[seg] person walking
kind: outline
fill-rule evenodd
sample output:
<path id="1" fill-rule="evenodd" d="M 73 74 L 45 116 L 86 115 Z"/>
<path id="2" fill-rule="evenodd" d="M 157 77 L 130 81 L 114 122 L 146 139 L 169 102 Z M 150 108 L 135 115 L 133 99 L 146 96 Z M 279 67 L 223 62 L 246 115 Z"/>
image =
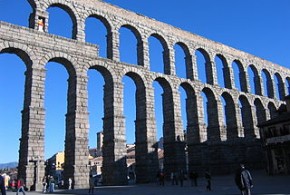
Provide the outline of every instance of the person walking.
<path id="1" fill-rule="evenodd" d="M 90 193 L 94 194 L 94 189 L 95 185 L 94 187 L 95 183 L 95 180 L 92 174 L 90 174 L 89 181 L 89 192 L 87 193 L 91 194 Z"/>
<path id="2" fill-rule="evenodd" d="M 235 180 L 236 184 L 240 190 L 241 191 L 241 195 L 251 195 L 251 189 L 253 186 L 253 180 L 251 175 L 249 171 L 246 169 L 244 164 L 240 164 L 240 169 L 236 171 Z"/>
<path id="3" fill-rule="evenodd" d="M 179 176 L 180 187 L 183 187 L 184 176 L 184 172 L 183 169 L 180 169 L 179 172 L 178 176 Z"/>
<path id="4" fill-rule="evenodd" d="M 42 189 L 42 193 L 46 193 L 47 189 L 47 180 L 45 175 L 42 179 L 42 183 L 43 187 Z"/>
<path id="5" fill-rule="evenodd" d="M 165 184 L 165 175 L 163 171 L 161 171 L 159 177 L 159 184 L 162 186 L 166 185 Z"/>
<path id="6" fill-rule="evenodd" d="M 55 189 L 55 181 L 53 176 L 50 176 L 49 181 L 49 193 L 53 193 Z"/>
<path id="7" fill-rule="evenodd" d="M 191 181 L 191 186 L 197 186 L 197 182 L 198 174 L 197 172 L 193 170 L 192 172 L 191 170 L 189 177 Z"/>
<path id="8" fill-rule="evenodd" d="M 1 193 L 2 195 L 6 195 L 5 182 L 3 176 L 0 175 L 0 187 Z"/>
<path id="9" fill-rule="evenodd" d="M 205 173 L 205 178 L 207 182 L 206 190 L 207 189 L 209 191 L 211 191 L 211 175 L 208 169 L 207 169 Z"/>
<path id="10" fill-rule="evenodd" d="M 16 195 L 18 195 L 20 191 L 21 192 L 24 194 L 22 195 L 26 195 L 24 187 L 25 185 L 24 179 L 22 178 L 20 178 L 17 183 L 17 187 L 18 189 Z"/>
<path id="11" fill-rule="evenodd" d="M 69 178 L 68 181 L 68 189 L 71 190 L 72 188 L 72 178 Z"/>

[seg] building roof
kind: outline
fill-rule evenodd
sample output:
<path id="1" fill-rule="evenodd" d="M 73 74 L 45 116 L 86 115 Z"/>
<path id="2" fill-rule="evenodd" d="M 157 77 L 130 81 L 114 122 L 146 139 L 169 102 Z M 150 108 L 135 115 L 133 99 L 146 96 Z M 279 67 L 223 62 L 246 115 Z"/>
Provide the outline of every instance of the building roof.
<path id="1" fill-rule="evenodd" d="M 289 121 L 290 123 L 290 112 L 285 112 L 281 114 L 274 118 L 261 123 L 256 126 L 261 127 L 263 127 L 272 125 L 277 124 L 284 122 L 285 122 Z"/>

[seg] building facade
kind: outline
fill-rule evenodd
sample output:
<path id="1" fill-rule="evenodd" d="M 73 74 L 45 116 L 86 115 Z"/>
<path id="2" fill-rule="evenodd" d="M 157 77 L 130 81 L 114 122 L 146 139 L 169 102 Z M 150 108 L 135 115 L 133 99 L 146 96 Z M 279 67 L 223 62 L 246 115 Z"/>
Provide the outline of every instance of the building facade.
<path id="1" fill-rule="evenodd" d="M 281 106 L 279 113 L 276 117 L 260 124 L 259 125 L 261 133 L 261 137 L 266 158 L 267 159 L 266 168 L 269 174 L 273 175 L 274 174 L 290 174 L 290 96 L 286 96 L 286 106 Z"/>

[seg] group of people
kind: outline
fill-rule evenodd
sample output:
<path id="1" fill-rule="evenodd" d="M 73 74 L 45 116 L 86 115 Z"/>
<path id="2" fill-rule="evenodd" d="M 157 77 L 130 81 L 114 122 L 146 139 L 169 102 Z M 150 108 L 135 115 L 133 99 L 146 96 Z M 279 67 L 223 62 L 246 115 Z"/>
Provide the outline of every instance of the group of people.
<path id="1" fill-rule="evenodd" d="M 240 164 L 239 168 L 235 174 L 235 182 L 237 186 L 241 192 L 241 195 L 251 195 L 251 189 L 253 186 L 253 180 L 249 170 L 246 169 L 244 164 Z M 44 193 L 48 192 L 49 193 L 55 192 L 54 191 L 55 182 L 53 176 L 44 176 L 42 181 L 43 183 L 43 188 L 42 192 Z M 172 172 L 170 176 L 172 186 L 173 185 L 178 185 L 179 182 L 181 187 L 183 185 L 183 181 L 185 178 L 185 172 L 181 169 L 177 172 Z M 17 191 L 16 195 L 21 192 L 25 195 L 25 184 L 24 180 L 21 178 L 17 180 Z M 198 173 L 192 170 L 189 175 L 191 182 L 191 186 L 197 186 Z M 205 172 L 205 178 L 207 182 L 206 189 L 211 191 L 211 175 L 208 169 Z M 89 194 L 94 194 L 95 181 L 94 177 L 90 174 L 89 185 Z M 160 185 L 164 186 L 165 182 L 165 175 L 163 171 L 159 171 L 157 174 L 158 180 Z M 2 195 L 6 195 L 6 191 L 4 178 L 0 174 L 0 190 Z M 69 177 L 69 189 L 71 189 L 72 181 Z"/>
<path id="2" fill-rule="evenodd" d="M 55 181 L 53 176 L 47 175 L 49 176 L 44 176 L 42 180 L 42 186 L 43 184 L 42 192 L 45 193 L 53 193 L 55 189 Z"/>
<path id="3" fill-rule="evenodd" d="M 171 172 L 170 176 L 171 184 L 174 185 L 179 185 L 182 187 L 184 182 L 187 178 L 187 174 L 183 169 L 179 169 L 181 170 L 175 172 Z M 191 171 L 189 174 L 189 178 L 191 182 L 191 186 L 197 186 L 198 173 L 195 171 Z M 163 171 L 158 171 L 157 176 L 157 181 L 158 181 L 160 185 L 164 186 L 165 182 L 165 175 Z M 211 190 L 211 176 L 209 171 L 207 170 L 205 173 L 205 178 L 207 182 L 207 187 L 205 187 L 209 190 Z"/>
<path id="4" fill-rule="evenodd" d="M 235 182 L 242 195 L 251 195 L 251 189 L 253 186 L 253 180 L 249 170 L 246 169 L 244 164 L 240 164 L 240 168 L 236 171 L 235 176 Z M 186 177 L 186 176 L 185 172 L 181 169 L 177 172 L 171 172 L 170 177 L 171 183 L 172 185 L 176 185 L 180 184 L 180 186 L 183 186 L 183 182 Z M 211 174 L 209 170 L 210 169 L 206 169 L 204 177 L 205 177 L 206 183 L 206 190 L 210 191 L 212 190 L 211 181 Z M 197 186 L 198 173 L 195 171 L 191 171 L 189 174 L 189 178 L 191 182 L 191 186 Z M 157 178 L 160 185 L 164 186 L 165 180 L 165 175 L 163 171 L 159 171 L 157 174 Z"/>
<path id="5" fill-rule="evenodd" d="M 27 191 L 27 189 L 25 185 L 24 179 L 21 178 L 17 180 L 17 190 L 16 195 L 17 195 L 21 192 L 24 194 L 22 195 L 26 195 L 25 191 Z M 3 176 L 0 175 L 0 190 L 2 195 L 6 195 L 6 189 L 5 182 Z"/>

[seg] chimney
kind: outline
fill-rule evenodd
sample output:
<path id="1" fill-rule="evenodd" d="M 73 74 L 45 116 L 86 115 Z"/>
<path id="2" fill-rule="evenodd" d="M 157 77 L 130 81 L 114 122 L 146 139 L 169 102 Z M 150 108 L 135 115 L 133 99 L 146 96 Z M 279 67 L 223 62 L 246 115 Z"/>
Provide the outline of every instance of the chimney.
<path id="1" fill-rule="evenodd" d="M 290 112 L 290 95 L 287 95 L 287 97 L 286 95 L 284 99 L 286 103 L 287 112 Z"/>

